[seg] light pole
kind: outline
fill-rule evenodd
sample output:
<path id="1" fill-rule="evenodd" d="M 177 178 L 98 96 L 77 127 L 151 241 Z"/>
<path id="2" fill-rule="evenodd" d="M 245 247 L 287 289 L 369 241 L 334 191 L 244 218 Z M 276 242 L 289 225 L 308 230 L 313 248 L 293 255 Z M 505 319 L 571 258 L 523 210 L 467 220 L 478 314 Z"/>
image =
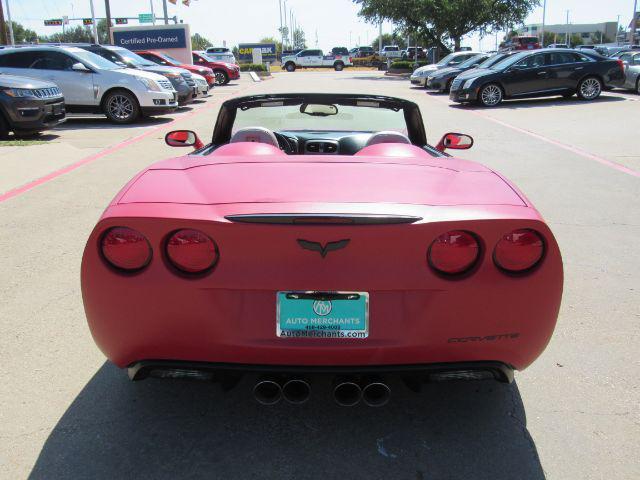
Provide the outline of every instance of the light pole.
<path id="1" fill-rule="evenodd" d="M 168 25 L 168 15 L 167 4 L 167 0 L 163 0 L 163 5 L 164 23 L 166 25 Z"/>
<path id="2" fill-rule="evenodd" d="M 99 44 L 99 41 L 97 31 L 97 27 L 93 0 L 90 0 L 90 7 L 92 20 L 93 34 L 95 44 Z"/>
<path id="3" fill-rule="evenodd" d="M 616 31 L 615 35 L 616 45 L 619 45 L 619 35 L 620 17 L 622 15 L 618 14 L 617 17 L 617 22 Z"/>
<path id="4" fill-rule="evenodd" d="M 110 5 L 109 0 L 105 0 L 105 14 L 106 18 L 107 30 L 108 41 L 109 43 L 113 43 L 111 35 L 111 20 Z M 72 15 L 73 17 L 73 12 Z"/>
<path id="5" fill-rule="evenodd" d="M 545 29 L 546 11 L 546 0 L 544 0 L 543 5 L 542 27 L 541 32 L 541 45 L 544 49 L 544 33 Z"/>
<path id="6" fill-rule="evenodd" d="M 282 24 L 282 0 L 279 0 L 279 11 L 280 23 L 281 43 L 281 59 L 282 57 L 282 51 L 284 47 L 284 36 L 283 32 L 284 32 Z"/>
<path id="7" fill-rule="evenodd" d="M 569 34 L 569 10 L 566 10 L 566 43 L 568 47 L 571 47 L 571 44 Z"/>
<path id="8" fill-rule="evenodd" d="M 154 9 L 153 0 L 150 0 L 150 12 L 152 16 L 152 21 L 155 26 L 156 23 L 155 14 Z M 107 1 L 109 0 L 105 0 Z"/>
<path id="9" fill-rule="evenodd" d="M 7 16 L 8 23 L 9 37 L 9 42 L 11 46 L 15 45 L 15 41 L 12 23 L 10 8 L 10 4 L 9 0 L 6 0 Z"/>
<path id="10" fill-rule="evenodd" d="M 632 17 L 631 24 L 630 33 L 631 45 L 635 45 L 635 34 L 637 27 L 637 19 L 636 15 L 637 7 L 637 0 L 634 0 L 634 4 Z M 7 11 L 8 9 L 8 3 L 7 5 Z"/>

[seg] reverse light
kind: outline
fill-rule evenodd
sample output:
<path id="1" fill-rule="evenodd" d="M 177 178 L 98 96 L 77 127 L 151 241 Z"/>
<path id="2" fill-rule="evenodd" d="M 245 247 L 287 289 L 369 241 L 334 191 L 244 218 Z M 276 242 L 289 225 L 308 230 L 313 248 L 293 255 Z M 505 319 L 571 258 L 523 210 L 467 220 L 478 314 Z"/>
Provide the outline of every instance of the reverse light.
<path id="1" fill-rule="evenodd" d="M 428 261 L 431 267 L 438 272 L 449 275 L 454 275 L 461 274 L 471 269 L 476 263 L 480 254 L 480 246 L 474 235 L 468 232 L 459 230 L 454 230 L 445 233 L 436 238 L 429 248 L 428 255 Z"/>
<path id="2" fill-rule="evenodd" d="M 503 236 L 496 246 L 494 252 L 494 261 L 498 267 L 508 272 L 515 273 L 525 272 L 538 264 L 542 258 L 545 246 L 542 238 L 540 234 L 533 230 L 527 229 L 517 229 Z"/>
<path id="3" fill-rule="evenodd" d="M 194 229 L 185 229 L 174 232 L 169 238 L 166 245 L 166 252 L 169 260 L 178 270 L 188 273 L 202 273 L 208 270 L 214 266 L 218 259 L 218 251 L 217 246 L 212 239 L 202 232 Z"/>
<path id="4" fill-rule="evenodd" d="M 105 259 L 113 266 L 119 269 L 127 271 L 134 271 L 142 269 L 150 262 L 152 255 L 152 250 L 148 241 L 144 235 L 137 231 L 126 227 L 114 227 L 107 231 L 103 236 L 100 243 L 101 251 Z"/>

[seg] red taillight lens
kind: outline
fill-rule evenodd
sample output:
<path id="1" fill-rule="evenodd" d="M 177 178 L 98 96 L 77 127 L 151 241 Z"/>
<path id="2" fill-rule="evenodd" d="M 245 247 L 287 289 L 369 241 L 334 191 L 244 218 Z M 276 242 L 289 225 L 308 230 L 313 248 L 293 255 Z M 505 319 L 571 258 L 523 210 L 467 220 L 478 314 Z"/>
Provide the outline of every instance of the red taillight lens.
<path id="1" fill-rule="evenodd" d="M 114 227 L 107 231 L 101 241 L 101 250 L 104 257 L 110 264 L 117 268 L 129 271 L 139 270 L 144 267 L 150 262 L 152 255 L 152 251 L 149 243 L 144 235 L 137 231 L 126 227 Z"/>
<path id="2" fill-rule="evenodd" d="M 451 275 L 464 273 L 475 265 L 480 253 L 480 245 L 473 235 L 465 231 L 453 230 L 445 233 L 436 238 L 429 248 L 428 257 L 429 264 L 438 272 Z"/>
<path id="3" fill-rule="evenodd" d="M 624 62 L 622 60 L 618 59 L 617 62 L 621 70 L 624 72 L 625 70 Z"/>
<path id="4" fill-rule="evenodd" d="M 517 229 L 503 236 L 496 246 L 494 252 L 494 261 L 498 267 L 509 272 L 522 272 L 533 268 L 541 259 L 544 253 L 544 242 L 540 234 L 533 230 L 527 229 Z"/>
<path id="5" fill-rule="evenodd" d="M 166 248 L 167 255 L 172 264 L 180 270 L 189 273 L 201 273 L 209 269 L 214 266 L 218 259 L 218 252 L 216 244 L 205 234 L 197 230 L 191 229 L 184 229 L 176 232 L 171 235 L 167 243 Z"/>

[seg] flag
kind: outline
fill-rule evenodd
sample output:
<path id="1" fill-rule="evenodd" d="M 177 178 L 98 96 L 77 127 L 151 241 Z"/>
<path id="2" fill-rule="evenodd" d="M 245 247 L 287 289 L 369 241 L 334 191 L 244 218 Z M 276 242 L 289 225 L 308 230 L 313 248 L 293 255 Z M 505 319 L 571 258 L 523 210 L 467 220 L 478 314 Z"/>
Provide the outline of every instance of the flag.
<path id="1" fill-rule="evenodd" d="M 169 2 L 175 5 L 177 2 L 177 0 L 168 0 Z"/>
<path id="2" fill-rule="evenodd" d="M 183 5 L 188 6 L 190 5 L 190 1 L 192 0 L 182 0 Z"/>

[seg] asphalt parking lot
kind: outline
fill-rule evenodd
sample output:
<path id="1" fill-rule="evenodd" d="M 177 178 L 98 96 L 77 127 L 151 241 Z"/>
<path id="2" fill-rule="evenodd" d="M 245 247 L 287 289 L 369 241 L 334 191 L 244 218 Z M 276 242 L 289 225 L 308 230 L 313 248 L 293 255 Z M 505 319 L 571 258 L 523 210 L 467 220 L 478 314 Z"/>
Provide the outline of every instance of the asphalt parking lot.
<path id="1" fill-rule="evenodd" d="M 301 72 L 277 74 L 270 80 L 255 84 L 248 78 L 214 90 L 209 98 L 178 113 L 119 128 L 99 118 L 75 118 L 43 136 L 44 144 L 0 148 L 0 327 L 0 376 L 0 477 L 9 479 L 220 478 L 516 479 L 640 479 L 640 358 L 640 247 L 640 144 L 637 139 L 640 96 L 615 90 L 590 103 L 558 98 L 507 102 L 494 109 L 455 106 L 445 96 L 410 87 L 408 81 L 374 72 Z M 467 133 L 476 138 L 474 147 L 458 156 L 482 162 L 514 181 L 542 213 L 556 235 L 565 263 L 565 290 L 558 325 L 548 349 L 528 370 L 517 373 L 514 384 L 470 383 L 430 385 L 417 395 L 394 383 L 392 400 L 385 408 L 338 408 L 322 390 L 305 405 L 260 406 L 253 400 L 248 379 L 226 394 L 217 385 L 151 380 L 131 384 L 124 372 L 107 363 L 93 342 L 84 318 L 79 277 L 82 250 L 95 221 L 118 190 L 138 171 L 154 161 L 182 153 L 163 144 L 164 133 L 175 128 L 192 128 L 204 139 L 210 137 L 220 102 L 235 95 L 287 91 L 367 92 L 409 98 L 420 105 L 431 144 L 448 131 Z"/>

